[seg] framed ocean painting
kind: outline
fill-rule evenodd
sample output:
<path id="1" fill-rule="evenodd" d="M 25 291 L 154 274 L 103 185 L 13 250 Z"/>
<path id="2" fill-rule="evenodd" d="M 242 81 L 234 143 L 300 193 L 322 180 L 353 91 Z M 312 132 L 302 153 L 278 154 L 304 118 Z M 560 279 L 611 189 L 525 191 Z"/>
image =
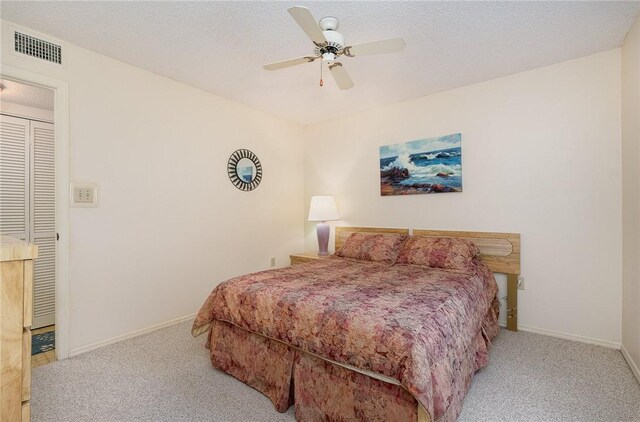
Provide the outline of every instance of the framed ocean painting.
<path id="1" fill-rule="evenodd" d="M 425 139 L 421 139 L 398 144 L 380 146 L 380 182 L 381 196 L 454 192 L 462 192 L 462 164 L 461 133 Z"/>

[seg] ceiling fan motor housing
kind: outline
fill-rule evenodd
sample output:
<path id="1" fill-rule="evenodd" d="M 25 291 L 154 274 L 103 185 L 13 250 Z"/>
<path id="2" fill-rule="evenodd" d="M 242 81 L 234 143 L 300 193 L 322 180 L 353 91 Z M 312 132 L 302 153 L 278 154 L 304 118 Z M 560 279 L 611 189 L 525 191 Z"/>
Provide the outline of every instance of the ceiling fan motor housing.
<path id="1" fill-rule="evenodd" d="M 326 40 L 326 45 L 316 46 L 314 51 L 316 55 L 321 55 L 328 52 L 334 54 L 344 48 L 344 36 L 340 33 L 336 31 L 332 30 L 327 30 L 322 32 Z"/>

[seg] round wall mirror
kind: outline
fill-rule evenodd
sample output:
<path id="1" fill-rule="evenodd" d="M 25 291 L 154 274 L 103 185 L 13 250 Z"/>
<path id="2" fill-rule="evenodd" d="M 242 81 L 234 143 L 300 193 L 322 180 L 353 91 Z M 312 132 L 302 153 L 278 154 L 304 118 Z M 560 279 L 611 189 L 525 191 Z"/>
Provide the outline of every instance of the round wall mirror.
<path id="1" fill-rule="evenodd" d="M 230 157 L 228 163 L 228 174 L 231 181 L 238 189 L 245 191 L 250 191 L 256 188 L 260 183 L 262 176 L 262 167 L 260 161 L 254 153 L 246 149 L 238 149 Z"/>

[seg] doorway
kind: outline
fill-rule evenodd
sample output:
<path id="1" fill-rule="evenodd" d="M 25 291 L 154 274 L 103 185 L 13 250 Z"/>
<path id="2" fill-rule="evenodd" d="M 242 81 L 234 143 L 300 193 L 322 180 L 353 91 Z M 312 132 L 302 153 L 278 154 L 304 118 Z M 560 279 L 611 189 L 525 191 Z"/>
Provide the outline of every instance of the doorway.
<path id="1" fill-rule="evenodd" d="M 48 187 L 47 195 L 40 198 L 40 202 L 48 200 L 46 212 L 41 208 L 33 207 L 33 213 L 38 216 L 38 224 L 33 220 L 33 234 L 30 226 L 26 239 L 31 235 L 34 242 L 46 243 L 44 239 L 53 245 L 53 249 L 49 244 L 49 266 L 55 267 L 53 293 L 49 290 L 40 297 L 40 303 L 49 303 L 53 309 L 53 314 L 45 317 L 40 314 L 36 324 L 47 324 L 46 318 L 55 322 L 55 355 L 52 359 L 62 360 L 69 356 L 68 334 L 69 330 L 69 196 L 69 114 L 68 105 L 69 93 L 68 82 L 4 64 L 0 78 L 5 85 L 0 97 L 0 108 L 8 117 L 23 118 L 30 117 L 33 121 L 53 124 L 53 137 L 48 139 L 49 157 L 53 146 L 53 161 L 47 169 L 46 163 L 35 163 L 33 168 L 40 168 L 41 172 L 32 178 L 33 182 L 46 179 L 48 184 L 38 188 Z M 8 104 L 20 102 L 13 101 L 6 86 L 14 83 L 19 83 L 27 87 L 43 89 L 40 93 L 48 97 L 49 104 L 53 92 L 53 110 L 46 110 L 47 107 L 33 107 L 45 109 L 46 113 L 26 115 L 24 107 Z M 32 135 L 40 137 L 37 143 L 45 145 L 42 140 L 44 130 L 34 128 L 40 124 L 35 122 L 32 129 L 30 121 L 29 136 L 32 130 L 38 132 Z M 53 231 L 50 218 L 45 220 L 47 213 L 51 214 L 51 202 L 54 202 L 53 221 Z M 31 187 L 31 180 L 27 187 L 25 180 L 25 190 L 30 194 L 36 190 Z M 54 174 L 52 186 L 50 177 L 44 177 L 46 172 Z M 40 256 L 44 257 L 45 248 L 40 246 Z M 31 154 L 34 158 L 41 155 Z M 47 221 L 49 225 L 45 225 L 42 221 Z"/>
<path id="2" fill-rule="evenodd" d="M 0 233 L 27 241 L 38 246 L 38 258 L 34 263 L 33 288 L 33 318 L 32 329 L 36 330 L 33 336 L 33 355 L 41 360 L 46 357 L 47 361 L 55 361 L 55 311 L 56 265 L 55 160 L 54 90 L 6 79 L 0 79 Z"/>

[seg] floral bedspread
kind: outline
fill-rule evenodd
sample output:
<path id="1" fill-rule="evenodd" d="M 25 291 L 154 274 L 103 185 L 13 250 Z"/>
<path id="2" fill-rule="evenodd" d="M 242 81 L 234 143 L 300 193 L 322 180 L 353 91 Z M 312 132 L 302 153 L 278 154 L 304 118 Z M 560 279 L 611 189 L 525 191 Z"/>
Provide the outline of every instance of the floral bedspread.
<path id="1" fill-rule="evenodd" d="M 234 278 L 217 286 L 209 296 L 196 317 L 192 331 L 197 336 L 214 319 L 228 322 L 246 330 L 283 342 L 319 356 L 391 377 L 399 381 L 427 410 L 434 420 L 456 420 L 474 371 L 487 364 L 487 343 L 497 332 L 497 286 L 493 275 L 485 265 L 477 260 L 464 271 L 436 269 L 419 266 L 368 262 L 334 257 L 311 263 L 250 274 Z"/>

